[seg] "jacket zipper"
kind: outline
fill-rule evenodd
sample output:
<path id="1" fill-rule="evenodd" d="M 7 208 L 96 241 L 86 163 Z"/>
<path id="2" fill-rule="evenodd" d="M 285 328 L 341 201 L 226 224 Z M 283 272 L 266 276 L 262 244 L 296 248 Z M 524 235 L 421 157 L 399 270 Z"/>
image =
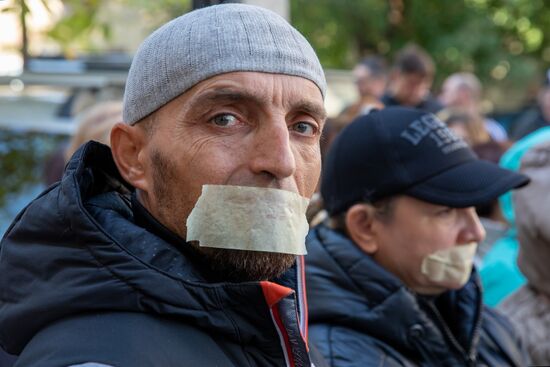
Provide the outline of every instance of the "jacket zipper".
<path id="1" fill-rule="evenodd" d="M 470 348 L 470 353 L 466 353 L 464 349 L 458 342 L 450 330 L 439 312 L 435 306 L 431 302 L 427 302 L 430 309 L 435 315 L 445 334 L 451 342 L 455 349 L 463 356 L 469 366 L 475 366 L 476 358 L 474 350 L 474 343 L 472 338 L 472 344 Z M 479 330 L 479 325 L 474 325 L 474 329 L 476 333 L 478 328 Z"/>
<path id="2" fill-rule="evenodd" d="M 469 351 L 469 358 L 475 363 L 477 358 L 476 355 L 476 348 L 480 335 L 481 326 L 482 320 L 482 316 L 483 302 L 482 297 L 478 297 L 476 318 L 472 335 L 470 348 Z M 481 287 L 479 283 L 479 279 L 477 277 L 474 282 L 475 287 L 478 291 L 478 294 L 481 294 Z"/>

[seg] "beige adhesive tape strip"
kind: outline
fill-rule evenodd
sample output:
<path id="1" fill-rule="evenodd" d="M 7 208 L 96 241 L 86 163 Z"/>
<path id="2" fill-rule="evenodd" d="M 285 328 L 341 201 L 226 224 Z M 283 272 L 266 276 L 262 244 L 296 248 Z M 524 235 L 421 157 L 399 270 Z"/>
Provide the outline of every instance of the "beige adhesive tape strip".
<path id="1" fill-rule="evenodd" d="M 305 240 L 309 227 L 305 215 L 309 200 L 295 193 L 277 189 L 221 185 L 203 185 L 202 193 L 187 220 L 187 241 L 198 241 L 201 247 L 207 247 L 283 253 L 299 255 L 306 255 Z"/>
<path id="2" fill-rule="evenodd" d="M 476 242 L 457 246 L 446 249 L 437 251 L 424 258 L 421 267 L 421 272 L 434 282 L 447 282 L 459 284 L 464 284 L 470 276 L 477 247 Z"/>

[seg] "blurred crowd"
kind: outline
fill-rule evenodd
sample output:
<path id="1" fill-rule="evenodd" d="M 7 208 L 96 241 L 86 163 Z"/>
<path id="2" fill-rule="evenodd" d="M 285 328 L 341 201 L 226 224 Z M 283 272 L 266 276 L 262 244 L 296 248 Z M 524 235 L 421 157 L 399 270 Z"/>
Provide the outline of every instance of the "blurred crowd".
<path id="1" fill-rule="evenodd" d="M 550 211 L 550 95 L 550 70 L 542 76 L 536 100 L 513 119 L 504 123 L 486 113 L 481 102 L 485 97 L 482 83 L 474 73 L 461 71 L 445 77 L 438 94 L 432 89 L 437 67 L 429 54 L 418 45 L 411 44 L 404 47 L 392 61 L 373 55 L 361 60 L 352 72 L 359 97 L 336 117 L 327 119 L 321 140 L 321 154 L 325 163 L 321 187 L 317 188 L 307 212 L 311 232 L 308 237 L 310 255 L 306 256 L 308 287 L 310 302 L 311 337 L 320 353 L 334 366 L 362 365 L 360 361 L 393 358 L 404 366 L 411 360 L 437 366 L 437 359 L 429 360 L 432 351 L 425 351 L 422 340 L 439 335 L 465 354 L 464 365 L 476 365 L 479 358 L 489 365 L 521 365 L 522 357 L 518 344 L 527 350 L 531 364 L 550 365 L 550 249 L 550 223 L 546 212 Z M 450 171 L 463 164 L 463 156 L 452 163 L 446 154 L 436 159 L 440 145 L 453 151 L 475 152 L 475 162 L 481 160 L 502 168 L 503 185 L 486 196 L 488 200 L 462 201 L 456 204 L 472 235 L 463 240 L 465 253 L 440 254 L 458 262 L 457 258 L 468 257 L 465 252 L 475 249 L 474 264 L 482 286 L 468 274 L 440 298 L 438 291 L 402 288 L 400 268 L 382 260 L 366 230 L 369 212 L 384 226 L 399 202 L 400 208 L 439 205 L 455 208 L 454 198 L 431 196 L 419 191 L 395 201 L 385 193 L 376 196 L 379 186 L 369 192 L 374 199 L 359 207 L 322 200 L 348 194 L 337 192 L 347 184 L 345 174 L 352 176 L 348 181 L 359 180 L 362 168 L 374 170 L 384 186 L 408 190 L 412 184 L 392 171 L 418 153 L 399 148 L 398 140 L 418 121 L 425 125 L 414 128 L 422 134 L 439 133 L 434 139 L 439 145 L 428 147 L 427 143 L 407 137 L 415 146 L 427 145 L 410 172 L 429 179 L 440 173 L 435 167 Z M 62 179 L 67 162 L 90 159 L 73 156 L 81 146 L 91 140 L 110 146 L 112 127 L 123 119 L 123 101 L 104 101 L 83 111 L 77 118 L 78 127 L 74 136 L 45 162 L 44 179 L 48 186 Z M 335 154 L 355 147 L 366 152 L 372 162 L 353 162 L 356 172 L 342 171 L 344 153 Z M 424 315 L 445 332 L 439 334 L 425 328 L 425 319 L 409 324 L 409 311 Z M 415 223 L 414 210 L 405 214 L 396 210 L 406 223 Z M 500 311 L 497 315 L 480 305 L 473 305 L 481 294 L 483 303 Z M 463 178 L 457 172 L 451 181 L 442 184 L 460 186 Z M 367 311 L 362 302 L 352 303 L 363 293 L 369 296 Z M 112 183 L 101 175 L 97 181 L 102 190 Z M 385 132 L 376 124 L 381 122 L 395 124 Z M 431 256 L 422 266 L 438 268 Z M 429 340 L 432 349 L 443 348 L 437 340 Z M 382 143 L 383 138 L 395 145 L 395 152 Z M 477 343 L 480 339 L 479 348 L 469 354 L 466 349 Z M 423 359 L 405 351 L 411 346 Z M 104 149 L 91 147 L 80 151 L 83 156 L 93 149 Z M 399 328 L 407 319 L 405 336 Z M 357 352 L 359 356 L 346 360 L 342 355 L 352 355 Z M 333 297 L 335 288 L 342 292 L 342 297 Z M 336 326 L 346 325 L 339 335 Z M 340 307 L 340 302 L 350 305 L 349 309 Z M 364 320 L 354 315 L 369 314 Z M 371 339 L 363 338 L 366 329 Z M 396 166 L 385 165 L 393 159 Z M 475 212 L 467 212 L 469 207 L 475 207 Z M 99 168 L 93 166 L 88 173 Z"/>

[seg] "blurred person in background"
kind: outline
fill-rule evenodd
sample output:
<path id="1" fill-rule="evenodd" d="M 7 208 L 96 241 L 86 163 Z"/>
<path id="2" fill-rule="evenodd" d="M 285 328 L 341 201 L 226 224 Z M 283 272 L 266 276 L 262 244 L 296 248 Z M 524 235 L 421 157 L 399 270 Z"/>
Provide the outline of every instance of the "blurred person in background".
<path id="1" fill-rule="evenodd" d="M 122 121 L 122 101 L 104 101 L 91 106 L 79 113 L 75 118 L 77 127 L 75 132 L 69 141 L 62 144 L 45 160 L 43 168 L 43 182 L 47 186 L 59 181 L 63 175 L 64 167 L 76 150 L 83 144 L 91 140 L 99 142 L 103 144 L 110 145 L 110 132 L 112 127 L 118 122 Z"/>
<path id="2" fill-rule="evenodd" d="M 353 70 L 353 75 L 358 94 L 358 100 L 354 103 L 343 110 L 337 118 L 338 123 L 343 127 L 351 122 L 352 120 L 361 115 L 367 114 L 373 109 L 380 109 L 384 106 L 380 99 L 383 95 L 386 87 L 387 79 L 387 74 L 385 62 L 381 57 L 375 56 L 371 56 L 362 60 Z"/>
<path id="3" fill-rule="evenodd" d="M 201 8 L 172 20 L 147 37 L 134 56 L 126 83 L 123 106 L 123 123 L 116 123 L 111 132 L 111 147 L 92 141 L 78 149 L 67 165 L 63 179 L 33 200 L 18 216 L 1 241 L 0 260 L 0 345 L 11 353 L 20 353 L 18 365 L 38 367 L 77 366 L 157 367 L 204 366 L 323 366 L 322 357 L 308 344 L 303 259 L 307 229 L 305 210 L 319 180 L 321 165 L 319 142 L 326 114 L 324 103 L 326 81 L 320 61 L 308 41 L 282 17 L 262 7 L 231 3 Z"/>
<path id="4" fill-rule="evenodd" d="M 522 113 L 512 124 L 510 131 L 510 135 L 513 140 L 518 140 L 530 133 L 542 127 L 550 125 L 550 69 L 548 69 L 544 77 L 542 85 L 537 96 L 537 102 L 535 106 Z"/>
<path id="5" fill-rule="evenodd" d="M 527 283 L 502 302 L 499 308 L 515 325 L 528 349 L 533 365 L 550 366 L 550 215 L 550 169 L 550 140 L 531 149 L 522 157 L 520 172 L 529 175 L 531 182 L 524 190 L 520 190 L 512 195 L 513 199 L 519 245 L 518 265 L 527 279 Z"/>
<path id="6" fill-rule="evenodd" d="M 51 185 L 61 180 L 66 162 L 65 153 L 67 148 L 69 144 L 68 140 L 61 142 L 53 152 L 47 156 L 43 163 L 42 170 L 42 181 L 46 187 Z"/>
<path id="7" fill-rule="evenodd" d="M 383 108 L 383 105 L 380 100 L 386 87 L 387 79 L 387 72 L 385 62 L 381 57 L 375 56 L 371 56 L 363 59 L 352 71 L 358 95 L 358 100 L 345 108 L 336 118 L 330 118 L 326 121 L 321 142 L 321 152 L 323 157 L 335 138 L 342 129 L 358 116 L 368 114 L 371 110 Z"/>
<path id="8" fill-rule="evenodd" d="M 477 251 L 477 258 L 478 262 L 476 263 L 478 267 L 482 264 L 483 259 L 486 254 L 498 240 L 505 237 L 508 226 L 500 208 L 498 198 L 494 198 L 493 200 L 476 205 L 476 211 L 484 228 L 486 233 L 486 237 L 479 245 Z M 480 159 L 488 161 L 495 164 L 499 163 L 500 159 L 508 146 L 502 143 L 491 140 L 490 141 L 472 146 L 472 149 Z"/>
<path id="9" fill-rule="evenodd" d="M 381 100 L 385 106 L 404 106 L 417 108 L 428 112 L 435 113 L 442 109 L 442 104 L 431 95 L 430 89 L 432 85 L 435 73 L 435 65 L 432 59 L 425 50 L 416 45 L 412 44 L 402 49 L 397 55 L 390 73 L 389 81 L 387 89 Z"/>
<path id="10" fill-rule="evenodd" d="M 519 246 L 517 238 L 517 229 L 513 203 L 511 193 L 506 193 L 499 198 L 499 205 L 503 216 L 508 226 L 504 237 L 497 240 L 483 257 L 479 270 L 481 281 L 484 291 L 484 301 L 488 306 L 495 307 L 505 298 L 525 284 L 526 279 L 517 265 Z M 543 127 L 527 135 L 512 145 L 501 157 L 499 165 L 503 168 L 515 171 L 519 171 L 522 157 L 534 146 L 550 140 L 550 127 Z"/>
<path id="11" fill-rule="evenodd" d="M 454 133 L 465 141 L 471 147 L 489 142 L 491 138 L 482 121 L 478 115 L 474 115 L 463 109 L 446 108 L 437 113 L 437 115 L 447 126 Z"/>
<path id="12" fill-rule="evenodd" d="M 433 115 L 419 110 L 397 107 L 388 107 L 358 118 L 337 137 L 324 163 L 321 191 L 330 219 L 311 230 L 308 236 L 308 251 L 306 272 L 311 339 L 332 367 L 387 366 L 523 366 L 527 364 L 526 354 L 519 344 L 519 338 L 508 321 L 498 313 L 482 305 L 482 291 L 473 263 L 476 245 L 483 240 L 484 232 L 473 206 L 528 183 L 528 177 L 501 168 L 490 162 L 479 160 L 466 144 Z"/>
<path id="13" fill-rule="evenodd" d="M 92 106 L 82 112 L 80 116 L 77 116 L 77 129 L 65 151 L 64 158 L 67 163 L 79 147 L 89 141 L 95 141 L 106 145 L 110 145 L 110 133 L 113 126 L 117 123 L 123 121 L 122 113 L 123 109 L 122 101 L 105 101 Z"/>
<path id="14" fill-rule="evenodd" d="M 506 131 L 498 122 L 493 119 L 488 118 L 483 115 L 480 109 L 480 104 L 482 96 L 482 85 L 478 78 L 472 73 L 463 72 L 453 74 L 446 78 L 443 84 L 440 99 L 444 106 L 463 110 L 475 118 L 482 120 L 484 126 L 493 141 L 502 142 L 508 139 Z"/>

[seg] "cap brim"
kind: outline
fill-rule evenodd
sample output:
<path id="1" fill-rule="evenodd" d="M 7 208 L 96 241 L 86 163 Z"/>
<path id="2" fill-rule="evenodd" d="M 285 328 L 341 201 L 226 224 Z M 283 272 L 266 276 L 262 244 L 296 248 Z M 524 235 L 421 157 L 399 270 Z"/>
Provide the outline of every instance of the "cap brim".
<path id="1" fill-rule="evenodd" d="M 483 160 L 473 160 L 451 168 L 428 179 L 406 190 L 405 194 L 435 204 L 459 208 L 469 207 L 487 203 L 495 199 L 510 190 L 524 186 L 529 182 L 529 178 L 525 175 L 501 168 L 497 165 Z"/>

